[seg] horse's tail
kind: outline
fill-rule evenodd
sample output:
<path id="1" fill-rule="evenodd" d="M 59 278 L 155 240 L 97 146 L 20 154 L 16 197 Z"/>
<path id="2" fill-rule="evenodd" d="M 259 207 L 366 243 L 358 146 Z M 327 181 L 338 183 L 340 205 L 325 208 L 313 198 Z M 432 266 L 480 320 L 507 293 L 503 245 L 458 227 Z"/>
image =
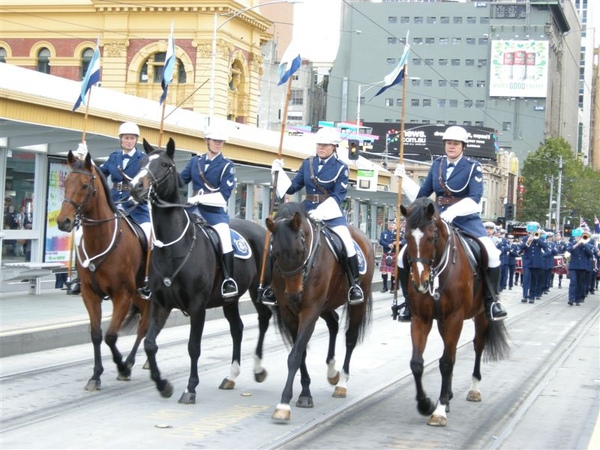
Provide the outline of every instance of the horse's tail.
<path id="1" fill-rule="evenodd" d="M 293 339 L 292 335 L 290 331 L 287 327 L 281 316 L 279 308 L 274 308 L 275 313 L 274 315 L 276 320 L 275 321 L 278 329 L 283 339 L 285 344 L 291 348 L 293 345 Z"/>
<path id="2" fill-rule="evenodd" d="M 507 358 L 510 353 L 510 348 L 508 342 L 508 333 L 504 323 L 504 321 L 494 321 L 490 320 L 485 336 L 484 361 L 499 361 Z"/>
<path id="3" fill-rule="evenodd" d="M 128 334 L 136 330 L 138 324 L 141 317 L 141 312 L 139 308 L 132 302 L 128 314 L 123 322 L 120 330 Z"/>

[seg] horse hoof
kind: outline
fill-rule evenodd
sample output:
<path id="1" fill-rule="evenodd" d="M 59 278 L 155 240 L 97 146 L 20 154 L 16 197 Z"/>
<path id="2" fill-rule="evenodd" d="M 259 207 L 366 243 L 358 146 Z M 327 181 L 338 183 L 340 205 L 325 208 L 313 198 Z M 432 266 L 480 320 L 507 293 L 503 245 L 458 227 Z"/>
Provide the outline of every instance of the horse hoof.
<path id="1" fill-rule="evenodd" d="M 286 424 L 290 423 L 291 414 L 291 410 L 281 409 L 276 409 L 272 415 L 272 421 L 275 423 Z"/>
<path id="2" fill-rule="evenodd" d="M 427 424 L 431 426 L 444 427 L 447 425 L 447 418 L 443 416 L 436 415 L 432 415 L 429 420 Z"/>
<path id="3" fill-rule="evenodd" d="M 467 396 L 467 401 L 476 402 L 481 402 L 482 400 L 481 393 L 478 391 L 474 390 L 470 390 Z"/>
<path id="4" fill-rule="evenodd" d="M 304 396 L 300 396 L 297 401 L 296 406 L 302 408 L 313 408 L 314 406 L 313 400 L 312 397 Z"/>
<path id="5" fill-rule="evenodd" d="M 230 380 L 226 378 L 220 383 L 219 389 L 224 390 L 233 390 L 235 386 L 235 381 Z"/>
<path id="6" fill-rule="evenodd" d="M 174 390 L 172 384 L 169 382 L 168 381 L 162 390 L 159 390 L 160 394 L 163 398 L 170 398 L 173 394 Z"/>
<path id="7" fill-rule="evenodd" d="M 84 389 L 87 391 L 96 391 L 101 390 L 101 382 L 100 380 L 96 380 L 90 379 L 86 385 Z"/>
<path id="8" fill-rule="evenodd" d="M 120 373 L 117 376 L 117 381 L 131 381 L 131 379 L 130 374 L 126 374 Z"/>
<path id="9" fill-rule="evenodd" d="M 266 379 L 268 374 L 266 370 L 263 369 L 261 372 L 257 373 L 254 374 L 255 381 L 259 383 L 261 383 Z"/>
<path id="10" fill-rule="evenodd" d="M 337 398 L 346 398 L 347 394 L 347 390 L 345 387 L 341 387 L 337 386 L 339 387 L 335 387 L 332 397 Z"/>
<path id="11" fill-rule="evenodd" d="M 340 372 L 338 371 L 335 373 L 337 374 L 332 377 L 327 377 L 329 384 L 334 386 L 337 385 L 340 379 Z"/>
<path id="12" fill-rule="evenodd" d="M 143 369 L 146 370 L 150 370 L 150 365 L 148 360 L 147 359 L 143 366 Z"/>
<path id="13" fill-rule="evenodd" d="M 195 404 L 196 394 L 194 393 L 184 392 L 180 398 L 178 402 L 178 403 L 183 404 Z"/>

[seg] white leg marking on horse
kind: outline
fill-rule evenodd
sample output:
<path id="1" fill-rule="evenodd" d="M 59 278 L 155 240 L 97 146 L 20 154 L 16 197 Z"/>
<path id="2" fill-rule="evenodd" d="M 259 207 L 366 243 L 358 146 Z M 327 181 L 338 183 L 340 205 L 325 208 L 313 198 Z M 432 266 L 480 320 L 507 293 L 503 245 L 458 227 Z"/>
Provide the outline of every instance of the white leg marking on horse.
<path id="1" fill-rule="evenodd" d="M 234 382 L 239 375 L 240 373 L 240 366 L 238 362 L 234 362 L 231 364 L 230 371 L 230 375 L 226 378 Z"/>
<path id="2" fill-rule="evenodd" d="M 336 361 L 337 360 L 333 359 L 328 363 L 327 373 L 327 377 L 330 378 L 332 378 L 336 376 L 337 372 L 335 365 L 336 365 Z"/>
<path id="3" fill-rule="evenodd" d="M 262 360 L 258 356 L 254 355 L 254 372 L 255 374 L 262 373 L 264 369 L 263 368 L 261 362 L 262 364 Z"/>
<path id="4" fill-rule="evenodd" d="M 276 406 L 276 410 L 282 410 L 291 411 L 291 408 L 289 404 L 284 404 L 280 403 Z"/>
<path id="5" fill-rule="evenodd" d="M 338 388 L 347 388 L 347 384 L 349 379 L 349 374 L 348 374 L 343 370 L 342 370 L 339 382 L 338 383 L 336 386 Z"/>
<path id="6" fill-rule="evenodd" d="M 480 382 L 476 377 L 472 377 L 470 390 L 479 392 L 479 388 Z"/>
<path id="7" fill-rule="evenodd" d="M 433 414 L 433 416 L 442 417 L 446 418 L 446 405 L 444 405 L 438 402 L 437 406 Z"/>

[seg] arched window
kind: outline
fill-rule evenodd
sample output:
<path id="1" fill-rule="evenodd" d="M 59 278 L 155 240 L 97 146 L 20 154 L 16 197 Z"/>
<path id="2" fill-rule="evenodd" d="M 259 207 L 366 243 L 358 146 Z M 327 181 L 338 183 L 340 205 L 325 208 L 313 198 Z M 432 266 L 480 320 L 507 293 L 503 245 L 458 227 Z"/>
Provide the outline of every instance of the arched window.
<path id="1" fill-rule="evenodd" d="M 48 74 L 50 74 L 50 61 L 51 52 L 47 48 L 43 48 L 38 51 L 37 66 L 37 71 Z"/>
<path id="2" fill-rule="evenodd" d="M 84 80 L 83 79 L 85 76 L 88 68 L 92 60 L 94 54 L 94 50 L 90 48 L 86 48 L 82 53 L 80 68 L 80 79 Z"/>
<path id="3" fill-rule="evenodd" d="M 140 77 L 139 81 L 142 83 L 161 83 L 162 79 L 164 65 L 166 56 L 166 52 L 159 52 L 152 55 L 151 54 L 144 63 L 141 71 L 140 72 Z M 174 82 L 179 83 L 186 83 L 186 74 L 184 65 L 178 57 L 175 64 L 175 72 Z"/>
<path id="4" fill-rule="evenodd" d="M 1 47 L 0 48 L 0 63 L 4 63 L 6 62 L 7 52 L 5 48 Z"/>

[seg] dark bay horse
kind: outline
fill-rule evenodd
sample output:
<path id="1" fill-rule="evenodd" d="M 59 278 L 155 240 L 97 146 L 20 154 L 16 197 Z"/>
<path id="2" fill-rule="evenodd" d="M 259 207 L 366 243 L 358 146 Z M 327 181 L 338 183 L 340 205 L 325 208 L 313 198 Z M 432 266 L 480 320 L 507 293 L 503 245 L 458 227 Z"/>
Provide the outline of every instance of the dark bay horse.
<path id="1" fill-rule="evenodd" d="M 272 256 L 273 262 L 272 285 L 278 303 L 277 314 L 282 330 L 293 344 L 288 360 L 288 376 L 280 401 L 271 417 L 275 423 L 289 423 L 291 415 L 290 402 L 293 395 L 293 384 L 296 373 L 300 369 L 302 390 L 295 406 L 307 408 L 314 406 L 310 388 L 310 377 L 306 365 L 307 347 L 319 317 L 325 319 L 329 332 L 329 346 L 326 359 L 328 381 L 335 386 L 333 397 L 346 398 L 351 356 L 356 345 L 362 338 L 371 318 L 372 300 L 371 284 L 375 265 L 373 249 L 367 236 L 354 227 L 349 227 L 352 236 L 364 254 L 365 272 L 359 277 L 365 300 L 360 304 L 346 307 L 347 330 L 346 335 L 346 350 L 341 377 L 335 366 L 335 346 L 339 325 L 339 317 L 335 309 L 346 305 L 349 286 L 346 272 L 329 247 L 323 232 L 323 224 L 316 224 L 309 220 L 304 208 L 301 204 L 291 202 L 281 205 L 274 219 L 268 218 L 266 224 L 272 235 Z"/>
<path id="2" fill-rule="evenodd" d="M 481 379 L 480 365 L 484 348 L 486 360 L 495 361 L 507 358 L 509 351 L 506 330 L 503 321 L 490 321 L 484 312 L 483 297 L 485 268 L 470 265 L 466 248 L 462 243 L 455 228 L 440 219 L 432 200 L 428 198 L 418 198 L 407 208 L 401 205 L 401 214 L 406 217 L 405 233 L 407 248 L 404 256 L 411 270 L 408 289 L 412 319 L 411 324 L 412 354 L 410 366 L 416 383 L 418 410 L 422 415 L 430 415 L 428 424 L 434 426 L 446 426 L 450 401 L 453 397 L 452 380 L 457 346 L 465 319 L 473 319 L 475 328 L 474 346 L 475 358 L 471 387 L 467 397 L 468 401 L 481 401 L 479 386 Z M 423 352 L 435 318 L 445 348 L 439 362 L 442 379 L 441 392 L 436 406 L 423 390 L 422 379 L 424 367 Z"/>
<path id="3" fill-rule="evenodd" d="M 266 378 L 266 372 L 261 366 L 263 342 L 272 313 L 268 307 L 258 301 L 259 276 L 266 233 L 265 229 L 250 221 L 232 219 L 229 227 L 245 239 L 232 239 L 235 248 L 249 250 L 244 260 L 236 258 L 233 277 L 238 285 L 239 296 L 224 302 L 220 289 L 223 278 L 221 258 L 217 253 L 218 243 L 212 240 L 210 229 L 181 202 L 179 191 L 181 182 L 174 163 L 175 142 L 170 138 L 166 150 L 156 150 L 144 140 L 144 146 L 147 156 L 138 175 L 130 183 L 132 195 L 139 201 L 149 201 L 155 241 L 150 264 L 149 281 L 152 292 L 152 311 L 149 328 L 144 344 L 150 367 L 151 377 L 163 397 L 170 397 L 174 389 L 168 380 L 162 378 L 156 360 L 157 346 L 156 339 L 173 308 L 177 308 L 190 317 L 190 331 L 188 345 L 191 366 L 187 387 L 179 399 L 180 403 L 195 404 L 196 388 L 199 383 L 198 362 L 201 351 L 201 342 L 207 308 L 222 307 L 225 317 L 229 322 L 233 345 L 232 361 L 229 374 L 220 385 L 219 389 L 234 389 L 236 378 L 240 372 L 243 323 L 240 316 L 238 299 L 248 290 L 258 314 L 260 336 L 256 347 L 254 372 L 256 381 L 261 382 Z"/>
<path id="4" fill-rule="evenodd" d="M 101 326 L 103 297 L 109 296 L 113 303 L 113 312 L 109 327 L 105 334 L 105 340 L 110 349 L 118 370 L 118 380 L 129 380 L 137 349 L 147 330 L 150 311 L 150 302 L 139 297 L 137 288 L 144 286 L 146 250 L 135 232 L 117 209 L 111 198 L 109 188 L 104 175 L 93 163 L 89 154 L 81 162 L 70 151 L 67 159 L 71 169 L 65 181 L 65 197 L 57 219 L 58 229 L 70 233 L 79 220 L 83 230 L 83 239 L 77 250 L 77 271 L 81 281 L 81 294 L 90 319 L 91 337 L 94 349 L 94 373 L 84 389 L 92 391 L 101 389 L 101 375 L 104 371 L 101 356 L 102 330 Z M 133 323 L 140 315 L 135 343 L 125 362 L 116 345 L 119 331 Z"/>

